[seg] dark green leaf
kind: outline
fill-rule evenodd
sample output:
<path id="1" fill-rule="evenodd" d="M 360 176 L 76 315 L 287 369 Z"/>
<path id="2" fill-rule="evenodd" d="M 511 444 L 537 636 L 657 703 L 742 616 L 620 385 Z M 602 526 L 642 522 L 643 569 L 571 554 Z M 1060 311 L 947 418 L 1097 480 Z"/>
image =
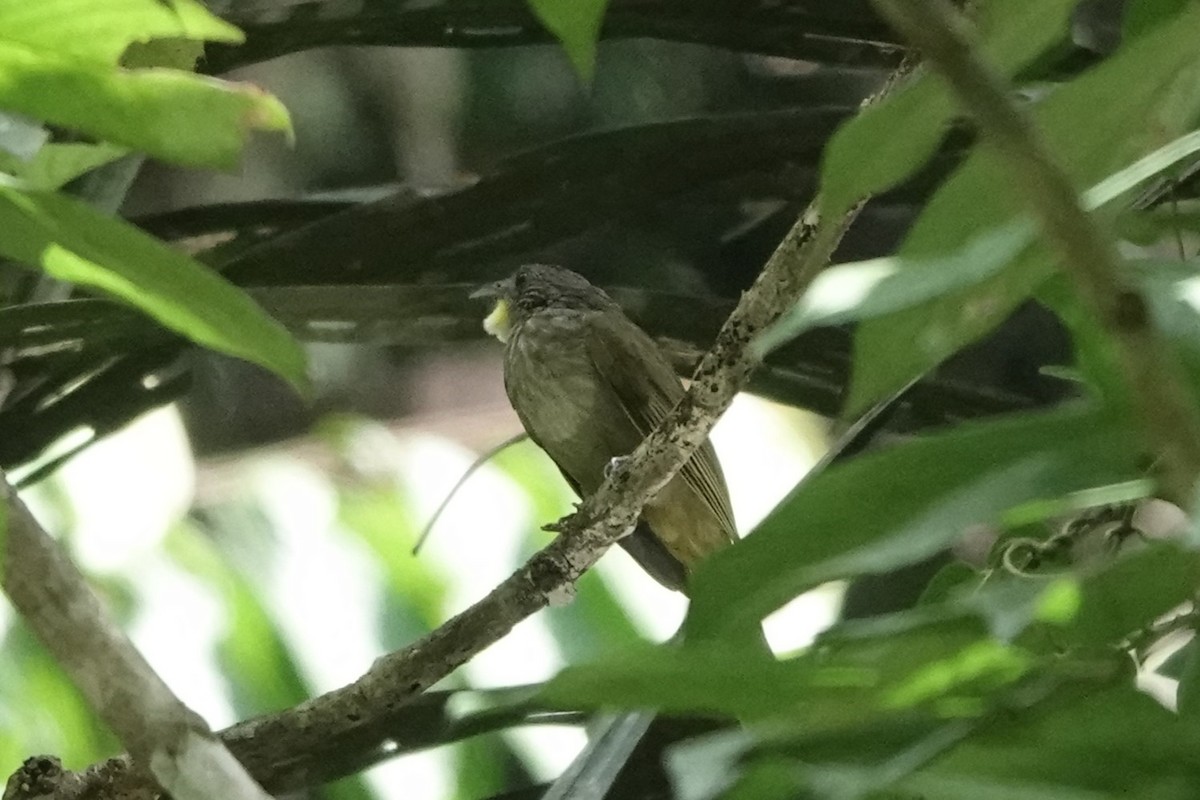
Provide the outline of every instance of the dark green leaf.
<path id="1" fill-rule="evenodd" d="M 1101 798 L 1143 797 L 1158 800 L 1183 800 L 1200 795 L 1200 728 L 1172 714 L 1130 685 L 1120 685 L 1098 692 L 1064 692 L 1061 702 L 1055 698 L 1008 719 L 1001 717 L 917 775 L 916 789 L 922 775 L 1007 784 L 1016 798 L 1024 786 L 1033 788 L 1050 786 L 1097 792 Z"/>
<path id="2" fill-rule="evenodd" d="M 958 561 L 953 561 L 940 569 L 928 583 L 918 599 L 919 606 L 940 604 L 949 600 L 958 589 L 978 583 L 981 578 L 980 572 L 964 562 Z"/>
<path id="3" fill-rule="evenodd" d="M 1186 551 L 1171 543 L 1158 543 L 1123 558 L 1091 576 L 1084 583 L 1079 610 L 1070 624 L 1050 634 L 1056 646 L 1099 647 L 1114 644 L 1150 624 L 1156 619 L 1187 600 L 1200 582 L 1200 561 L 1194 552 Z"/>
<path id="4" fill-rule="evenodd" d="M 1055 90 L 1032 110 L 1049 149 L 1076 185 L 1087 185 L 1173 139 L 1192 127 L 1200 102 L 1200 83 L 1194 75 L 1200 56 L 1194 40 L 1200 27 L 1200 6 L 1192 5 L 1176 19 L 1141 37 L 1081 77 Z M 855 370 L 847 413 L 854 414 L 897 389 L 996 326 L 1046 278 L 1052 263 L 1046 250 L 1037 247 L 1007 269 L 973 287 L 951 292 L 929 303 L 864 323 L 857 331 Z M 1020 214 L 1020 204 L 1004 165 L 989 149 L 978 149 L 930 201 L 901 248 L 901 256 L 918 257 L 951 252 Z"/>
<path id="5" fill-rule="evenodd" d="M 882 103 L 867 109 L 843 125 L 826 146 L 821 179 L 822 213 L 839 216 L 860 198 L 878 193 L 899 183 L 929 158 L 944 135 L 955 110 L 942 79 L 928 73 L 923 75 Z M 980 5 L 980 46 L 983 53 L 1005 76 L 1014 74 L 1054 44 L 1065 38 L 1067 18 L 1076 4 L 1075 0 L 996 0 Z"/>
<path id="6" fill-rule="evenodd" d="M 260 364 L 290 381 L 299 390 L 306 393 L 308 385 L 304 353 L 284 328 L 266 315 L 249 296 L 204 266 L 123 222 L 102 215 L 82 204 L 51 192 L 25 191 L 0 184 L 0 229 L 6 232 L 0 240 L 0 253 L 63 280 L 100 290 L 144 311 L 162 324 L 207 347 Z"/>
<path id="7" fill-rule="evenodd" d="M 1122 31 L 1122 38 L 1126 41 L 1134 39 L 1175 16 L 1187 6 L 1188 0 L 1130 0 L 1125 4 Z"/>
<path id="8" fill-rule="evenodd" d="M 855 459 L 804 482 L 745 540 L 707 560 L 693 576 L 693 602 L 686 625 L 689 637 L 705 638 L 749 627 L 793 597 L 823 582 L 859 574 L 880 572 L 923 559 L 942 548 L 973 524 L 992 522 L 1014 505 L 1132 478 L 1138 474 L 1136 441 L 1127 423 L 1095 411 L 1071 409 L 963 427 Z"/>

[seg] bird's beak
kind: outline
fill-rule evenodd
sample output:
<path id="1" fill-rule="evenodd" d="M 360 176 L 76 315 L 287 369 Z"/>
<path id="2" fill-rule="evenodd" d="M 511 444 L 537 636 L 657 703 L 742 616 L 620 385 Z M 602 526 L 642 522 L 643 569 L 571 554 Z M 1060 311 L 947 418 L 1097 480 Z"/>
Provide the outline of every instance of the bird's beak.
<path id="1" fill-rule="evenodd" d="M 483 321 L 483 326 L 486 332 L 503 342 L 507 342 L 511 331 L 511 321 L 509 310 L 508 292 L 506 285 L 507 281 L 498 281 L 483 286 L 473 292 L 468 296 L 472 299 L 487 299 L 494 300 L 495 304 L 492 310 Z"/>
<path id="2" fill-rule="evenodd" d="M 469 294 L 469 299 L 495 299 L 501 297 L 503 293 L 502 289 L 505 281 L 497 281 L 481 286 Z"/>

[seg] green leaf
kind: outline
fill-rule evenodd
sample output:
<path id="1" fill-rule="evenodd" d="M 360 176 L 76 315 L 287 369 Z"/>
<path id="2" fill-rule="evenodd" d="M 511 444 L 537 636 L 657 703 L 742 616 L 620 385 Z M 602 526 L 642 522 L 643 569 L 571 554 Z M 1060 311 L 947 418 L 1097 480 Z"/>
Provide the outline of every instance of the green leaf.
<path id="1" fill-rule="evenodd" d="M 897 255 L 834 266 L 821 272 L 797 304 L 762 334 L 753 346 L 762 355 L 812 328 L 877 317 L 903 310 L 956 290 L 976 284 L 1007 266 L 1034 240 L 1035 233 L 1031 221 L 1020 219 L 1010 224 L 987 230 L 976 240 L 969 242 L 960 250 L 944 256 L 910 260 Z"/>
<path id="2" fill-rule="evenodd" d="M 917 602 L 918 606 L 936 605 L 950 600 L 956 592 L 964 587 L 978 584 L 982 577 L 980 572 L 971 566 L 961 561 L 952 561 L 937 571 L 923 590 Z"/>
<path id="3" fill-rule="evenodd" d="M 1118 685 L 1099 692 L 1066 692 L 1022 713 L 999 718 L 916 775 L 921 776 L 951 777 L 1010 786 L 1010 797 L 1019 797 L 1023 786 L 1059 787 L 1093 791 L 1106 798 L 1144 797 L 1159 800 L 1186 800 L 1200 794 L 1200 727 L 1179 718 L 1130 685 Z M 910 786 L 919 792 L 919 782 Z"/>
<path id="4" fill-rule="evenodd" d="M 1157 543 L 1127 557 L 1118 559 L 1111 565 L 1089 577 L 1083 587 L 1078 612 L 1069 625 L 1049 635 L 1055 646 L 1094 647 L 1108 646 L 1120 641 L 1187 600 L 1200 582 L 1200 564 L 1195 553 L 1185 551 L 1172 543 Z"/>
<path id="5" fill-rule="evenodd" d="M 178 71 L 161 69 L 147 70 L 98 69 L 85 62 L 73 61 L 57 54 L 34 51 L 23 45 L 0 40 L 0 106 L 183 165 L 223 168 L 236 167 L 246 135 L 253 129 L 290 132 L 290 122 L 285 108 L 277 99 L 252 85 L 223 82 Z"/>
<path id="6" fill-rule="evenodd" d="M 859 199 L 880 192 L 901 182 L 932 155 L 944 135 L 955 110 L 943 81 L 936 75 L 925 73 L 878 105 L 863 110 L 839 129 L 825 148 L 821 174 L 822 213 L 838 217 Z M 979 44 L 982 54 L 1004 75 L 1010 77 L 1066 36 L 1067 22 L 1076 0 L 994 0 L 980 5 Z"/>
<path id="7" fill-rule="evenodd" d="M 0 0 L 0 44 L 19 43 L 31 49 L 60 54 L 67 58 L 114 66 L 130 44 L 154 39 L 179 38 L 241 43 L 245 38 L 238 29 L 215 16 L 196 0 L 36 0 Z"/>
<path id="8" fill-rule="evenodd" d="M 1185 8 L 1189 0 L 1130 0 L 1125 4 L 1122 25 L 1122 41 L 1129 41 L 1136 38 L 1173 17 Z"/>
<path id="9" fill-rule="evenodd" d="M 548 31 L 559 40 L 577 73 L 585 83 L 590 83 L 594 74 L 598 41 L 608 0 L 528 0 L 531 10 Z"/>
<path id="10" fill-rule="evenodd" d="M 1181 651 L 1181 664 L 1177 693 L 1177 707 L 1181 716 L 1194 720 L 1200 718 L 1200 651 L 1193 638 Z"/>
<path id="11" fill-rule="evenodd" d="M 798 303 L 760 336 L 754 346 L 762 354 L 814 327 L 874 318 L 912 308 L 952 292 L 967 290 L 1006 268 L 1037 239 L 1033 221 L 1023 214 L 997 227 L 987 229 L 955 251 L 945 255 L 907 257 L 902 254 L 830 267 L 819 275 Z M 1087 209 L 1098 210 L 1110 206 L 1162 172 L 1200 152 L 1200 130 L 1178 138 L 1101 181 L 1083 194 L 1081 201 Z"/>
<path id="12" fill-rule="evenodd" d="M 1130 162 L 1190 129 L 1200 108 L 1200 82 L 1195 78 L 1200 52 L 1194 42 L 1200 26 L 1200 6 L 1192 5 L 1177 18 L 1136 40 L 1078 79 L 1058 88 L 1033 109 L 1033 115 L 1054 158 L 1078 186 L 1098 181 L 1118 166 Z M 1037 247 L 1006 269 L 975 286 L 951 292 L 923 305 L 863 323 L 855 332 L 855 369 L 847 412 L 852 415 L 904 385 L 968 343 L 994 328 L 1045 279 L 1052 265 L 1047 251 Z M 934 196 L 900 248 L 902 257 L 923 257 L 951 252 L 1022 213 L 1017 194 L 1011 188 L 1006 166 L 989 149 L 978 149 Z"/>
<path id="13" fill-rule="evenodd" d="M 947 697 L 973 697 L 1020 678 L 1032 662 L 1022 650 L 987 638 L 987 631 L 973 611 L 954 611 L 941 617 L 927 615 L 898 615 L 885 626 L 850 625 L 827 632 L 813 649 L 794 658 L 775 661 L 734 646 L 705 642 L 653 647 L 646 645 L 622 648 L 586 666 L 569 667 L 545 685 L 539 697 L 546 702 L 568 708 L 577 707 L 642 709 L 653 708 L 671 712 L 726 716 L 747 721 L 786 719 L 812 729 L 845 725 L 899 709 L 936 705 Z"/>
<path id="14" fill-rule="evenodd" d="M 827 581 L 860 574 L 880 572 L 923 559 L 941 549 L 973 524 L 992 522 L 1014 505 L 1129 479 L 1138 475 L 1136 439 L 1127 422 L 1093 410 L 1075 408 L 973 425 L 899 445 L 879 453 L 862 456 L 801 483 L 748 538 L 706 560 L 693 575 L 691 608 L 685 625 L 689 639 L 714 637 L 728 631 L 745 630 L 797 595 Z"/>
<path id="15" fill-rule="evenodd" d="M 195 260 L 170 248 L 129 225 L 101 215 L 85 205 L 51 192 L 31 191 L 0 185 L 0 250 L 4 255 L 42 270 L 56 278 L 100 290 L 142 310 L 167 327 L 204 346 L 251 361 L 278 373 L 304 394 L 309 389 L 304 352 L 283 327 L 264 313 L 250 297 Z"/>
<path id="16" fill-rule="evenodd" d="M 14 174 L 30 187 L 37 189 L 56 189 L 91 170 L 122 157 L 127 153 L 126 149 L 105 143 L 95 144 L 73 143 L 50 143 L 41 147 L 33 159 L 17 168 Z"/>

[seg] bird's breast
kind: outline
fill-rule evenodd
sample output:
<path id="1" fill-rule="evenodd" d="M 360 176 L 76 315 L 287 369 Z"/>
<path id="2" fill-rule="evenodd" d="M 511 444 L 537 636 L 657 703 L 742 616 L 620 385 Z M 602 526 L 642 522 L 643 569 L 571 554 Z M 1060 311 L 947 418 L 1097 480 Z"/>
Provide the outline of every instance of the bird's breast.
<path id="1" fill-rule="evenodd" d="M 505 363 L 505 383 L 511 401 L 533 436 L 545 447 L 577 441 L 581 432 L 588 430 L 597 406 L 601 388 L 584 339 L 585 327 L 578 319 L 539 314 L 527 320 L 515 331 L 508 344 Z"/>

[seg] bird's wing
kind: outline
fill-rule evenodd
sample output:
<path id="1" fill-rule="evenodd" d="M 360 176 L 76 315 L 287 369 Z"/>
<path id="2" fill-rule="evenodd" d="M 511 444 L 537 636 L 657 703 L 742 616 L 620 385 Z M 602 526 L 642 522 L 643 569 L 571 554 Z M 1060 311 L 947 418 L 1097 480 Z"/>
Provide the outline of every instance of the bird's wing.
<path id="1" fill-rule="evenodd" d="M 658 345 L 643 331 L 623 317 L 606 314 L 593 314 L 588 319 L 589 332 L 585 337 L 594 367 L 612 389 L 621 407 L 640 436 L 644 438 L 662 421 L 684 394 L 683 387 Z M 734 538 L 736 531 L 725 481 L 711 443 L 706 441 L 681 469 L 680 475 L 717 518 L 730 539 Z M 639 369 L 628 369 L 629 364 L 639 364 Z"/>
<path id="2" fill-rule="evenodd" d="M 654 534 L 644 519 L 639 519 L 633 531 L 628 535 L 619 540 L 619 544 L 658 582 L 672 590 L 684 591 L 686 584 L 686 567 L 667 548 L 661 540 Z M 560 472 L 577 496 L 582 498 L 586 496 L 579 484 L 562 465 L 554 461 Z M 550 454 L 543 446 L 542 450 Z"/>

